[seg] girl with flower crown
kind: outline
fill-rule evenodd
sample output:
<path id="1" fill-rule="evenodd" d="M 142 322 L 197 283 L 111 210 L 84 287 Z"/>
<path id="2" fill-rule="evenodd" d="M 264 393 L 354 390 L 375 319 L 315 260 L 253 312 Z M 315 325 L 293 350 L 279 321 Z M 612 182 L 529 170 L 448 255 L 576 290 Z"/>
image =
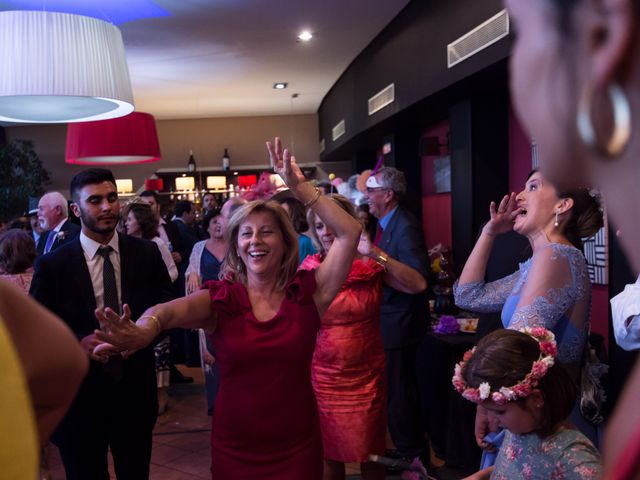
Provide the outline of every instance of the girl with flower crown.
<path id="1" fill-rule="evenodd" d="M 556 361 L 557 349 L 554 333 L 542 327 L 526 327 L 521 330 L 498 330 L 484 337 L 475 348 L 467 352 L 455 370 L 453 385 L 463 397 L 483 407 L 491 420 L 507 431 L 494 466 L 481 470 L 465 480 L 479 480 L 483 479 L 502 480 L 518 478 L 527 479 L 587 480 L 601 478 L 601 467 L 598 451 L 584 435 L 565 422 L 575 403 L 577 391 L 565 368 Z"/>

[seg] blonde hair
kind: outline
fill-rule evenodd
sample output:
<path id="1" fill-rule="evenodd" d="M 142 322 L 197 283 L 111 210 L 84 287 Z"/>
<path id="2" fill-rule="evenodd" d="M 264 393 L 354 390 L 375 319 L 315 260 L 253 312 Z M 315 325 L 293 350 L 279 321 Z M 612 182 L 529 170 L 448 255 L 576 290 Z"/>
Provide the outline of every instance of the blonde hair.
<path id="1" fill-rule="evenodd" d="M 229 247 L 221 268 L 220 277 L 247 285 L 247 276 L 246 267 L 239 254 L 238 243 L 239 229 L 249 216 L 256 213 L 267 213 L 272 216 L 283 237 L 284 253 L 277 273 L 278 279 L 275 287 L 281 290 L 286 286 L 296 273 L 299 262 L 299 247 L 297 235 L 285 210 L 275 201 L 256 200 L 248 203 L 237 209 L 230 218 L 227 233 Z"/>
<path id="2" fill-rule="evenodd" d="M 318 252 L 320 252 L 322 256 L 326 255 L 323 245 L 318 236 L 315 225 L 317 216 L 310 208 L 307 213 L 307 221 L 309 225 L 309 231 L 312 241 Z M 347 197 L 339 194 L 327 194 L 326 197 L 330 199 L 346 212 L 357 220 L 360 221 L 358 217 L 354 206 Z"/>

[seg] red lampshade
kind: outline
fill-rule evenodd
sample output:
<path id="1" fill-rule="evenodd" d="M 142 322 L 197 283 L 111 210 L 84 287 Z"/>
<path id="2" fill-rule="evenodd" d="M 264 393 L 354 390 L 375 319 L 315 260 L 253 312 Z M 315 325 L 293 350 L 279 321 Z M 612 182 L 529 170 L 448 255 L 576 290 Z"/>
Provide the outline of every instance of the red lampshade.
<path id="1" fill-rule="evenodd" d="M 160 151 L 154 117 L 150 114 L 139 112 L 134 112 L 126 116 L 107 120 L 76 123 L 69 123 L 67 129 L 66 162 L 73 164 L 93 165 L 98 164 L 105 165 L 146 163 L 160 160 Z"/>
<path id="2" fill-rule="evenodd" d="M 238 186 L 241 188 L 248 188 L 257 183 L 257 176 L 255 175 L 239 175 L 238 178 Z"/>
<path id="3" fill-rule="evenodd" d="M 145 180 L 145 190 L 160 191 L 164 190 L 164 183 L 162 178 L 149 178 Z"/>

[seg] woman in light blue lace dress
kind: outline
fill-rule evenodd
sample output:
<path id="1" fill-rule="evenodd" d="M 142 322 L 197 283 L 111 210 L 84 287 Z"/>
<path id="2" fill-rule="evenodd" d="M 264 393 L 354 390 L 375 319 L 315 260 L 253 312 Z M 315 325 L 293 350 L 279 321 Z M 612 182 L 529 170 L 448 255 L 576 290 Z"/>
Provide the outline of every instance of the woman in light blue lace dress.
<path id="1" fill-rule="evenodd" d="M 534 171 L 529 177 L 522 192 L 505 196 L 497 207 L 493 201 L 490 206 L 490 219 L 484 227 L 454 289 L 456 305 L 464 309 L 479 312 L 502 312 L 502 321 L 505 328 L 540 325 L 553 331 L 557 339 L 559 351 L 558 360 L 563 363 L 575 381 L 579 381 L 580 368 L 589 329 L 591 291 L 586 262 L 581 249 L 581 239 L 595 234 L 604 222 L 597 200 L 585 189 L 568 192 L 560 192 L 538 172 Z M 486 267 L 495 236 L 512 230 L 527 237 L 532 247 L 533 255 L 512 275 L 490 283 L 484 283 Z M 476 438 L 483 449 L 488 446 L 483 440 L 487 424 L 479 418 L 476 426 Z M 484 413 L 480 407 L 479 417 Z"/>

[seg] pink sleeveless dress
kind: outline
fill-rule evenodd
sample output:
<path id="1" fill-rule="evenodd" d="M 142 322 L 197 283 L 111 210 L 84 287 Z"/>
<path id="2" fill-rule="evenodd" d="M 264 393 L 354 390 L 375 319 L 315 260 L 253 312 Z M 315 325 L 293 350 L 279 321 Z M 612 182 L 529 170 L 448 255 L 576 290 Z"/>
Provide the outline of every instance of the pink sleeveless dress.
<path id="1" fill-rule="evenodd" d="M 384 353 L 380 331 L 380 307 L 382 295 L 383 268 L 371 259 L 364 261 L 356 259 L 346 280 L 338 294 L 323 316 L 312 363 L 312 381 L 318 405 L 325 458 L 342 462 L 365 462 L 369 454 L 384 455 L 386 423 L 384 361 Z M 301 269 L 316 268 L 321 260 L 318 254 L 306 257 Z"/>

